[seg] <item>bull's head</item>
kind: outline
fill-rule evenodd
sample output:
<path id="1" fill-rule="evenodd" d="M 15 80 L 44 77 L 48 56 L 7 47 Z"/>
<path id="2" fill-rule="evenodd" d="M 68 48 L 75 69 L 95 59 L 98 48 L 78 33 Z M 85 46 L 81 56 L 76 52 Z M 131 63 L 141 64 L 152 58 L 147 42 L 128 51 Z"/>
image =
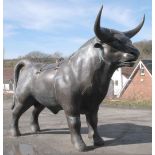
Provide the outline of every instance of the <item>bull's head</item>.
<path id="1" fill-rule="evenodd" d="M 94 27 L 94 31 L 96 35 L 97 39 L 97 41 L 95 45 L 96 48 L 102 48 L 102 49 L 104 53 L 104 58 L 108 60 L 109 62 L 114 63 L 119 67 L 124 66 L 131 66 L 135 63 L 132 63 L 137 60 L 139 56 L 140 53 L 139 52 L 133 45 L 130 39 L 132 37 L 137 33 L 139 32 L 143 25 L 144 24 L 145 16 L 143 18 L 142 22 L 135 28 L 129 31 L 125 32 L 120 32 L 116 30 L 105 28 L 100 27 L 100 22 L 103 6 L 102 6 L 97 16 L 96 21 Z"/>

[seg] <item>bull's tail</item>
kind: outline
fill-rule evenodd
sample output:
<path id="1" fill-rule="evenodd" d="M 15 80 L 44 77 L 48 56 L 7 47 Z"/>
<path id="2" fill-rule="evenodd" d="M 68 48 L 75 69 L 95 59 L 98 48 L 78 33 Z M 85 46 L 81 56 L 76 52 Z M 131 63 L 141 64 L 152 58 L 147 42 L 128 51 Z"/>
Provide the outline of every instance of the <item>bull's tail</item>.
<path id="1" fill-rule="evenodd" d="M 15 106 L 15 101 L 16 89 L 19 76 L 21 69 L 32 62 L 28 61 L 30 60 L 23 60 L 19 61 L 16 65 L 14 69 L 14 89 L 13 102 L 11 108 L 13 110 Z"/>

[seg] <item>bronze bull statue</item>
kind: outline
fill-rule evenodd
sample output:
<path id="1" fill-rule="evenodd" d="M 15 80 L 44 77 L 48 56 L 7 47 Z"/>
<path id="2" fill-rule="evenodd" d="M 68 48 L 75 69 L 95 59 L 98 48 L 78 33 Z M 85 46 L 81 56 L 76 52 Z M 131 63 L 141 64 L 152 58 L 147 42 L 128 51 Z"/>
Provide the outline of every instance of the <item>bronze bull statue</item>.
<path id="1" fill-rule="evenodd" d="M 12 118 L 11 131 L 13 136 L 20 136 L 20 130 L 19 132 L 18 122 L 21 115 L 33 105 L 34 109 L 32 113 L 31 124 L 32 129 L 35 133 L 40 130 L 38 119 L 40 112 L 46 107 L 55 114 L 59 112 L 59 110 L 64 110 L 70 131 L 71 137 L 71 141 L 75 148 L 82 152 L 87 148 L 81 136 L 80 131 L 81 125 L 80 118 L 80 114 L 85 114 L 88 127 L 88 136 L 93 142 L 95 146 L 99 146 L 105 143 L 98 133 L 97 128 L 98 119 L 97 115 L 100 104 L 107 94 L 109 83 L 114 72 L 117 68 L 125 66 L 132 66 L 139 56 L 139 51 L 133 45 L 130 38 L 140 31 L 144 23 L 145 17 L 144 15 L 142 22 L 135 28 L 126 32 L 121 32 L 116 30 L 100 27 L 100 22 L 102 10 L 102 6 L 95 21 L 94 28 L 95 36 L 88 41 L 67 59 L 62 62 L 58 66 L 54 64 L 49 65 L 46 69 L 41 63 L 36 63 L 26 60 L 22 60 L 18 62 L 15 68 L 14 79 L 14 83 L 15 87 L 14 92 L 14 96 L 12 108 L 13 109 Z"/>

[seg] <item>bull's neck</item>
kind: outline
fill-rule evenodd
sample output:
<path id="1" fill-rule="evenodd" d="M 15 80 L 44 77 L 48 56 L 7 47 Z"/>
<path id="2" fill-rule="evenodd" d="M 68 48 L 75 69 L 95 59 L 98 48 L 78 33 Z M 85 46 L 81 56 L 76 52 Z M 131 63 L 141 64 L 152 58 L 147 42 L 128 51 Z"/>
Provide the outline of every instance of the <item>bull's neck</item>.
<path id="1" fill-rule="evenodd" d="M 80 85 L 82 89 L 82 90 L 86 90 L 89 86 L 92 86 L 92 90 L 94 91 L 102 98 L 106 95 L 109 85 L 111 78 L 113 74 L 116 69 L 115 65 L 113 65 L 108 61 L 105 60 L 104 55 L 103 48 L 102 50 L 99 48 L 94 48 L 94 45 L 95 39 L 91 39 L 85 46 L 82 46 L 76 53 L 71 56 L 69 61 L 70 61 L 69 65 L 72 69 L 72 72 L 76 80 Z"/>
<path id="2" fill-rule="evenodd" d="M 93 82 L 99 83 L 98 84 L 99 86 L 104 89 L 106 86 L 108 87 L 112 76 L 116 69 L 111 63 L 104 61 L 103 63 L 94 76 L 95 77 L 97 77 L 97 80 Z"/>
<path id="3" fill-rule="evenodd" d="M 100 101 L 103 100 L 103 99 L 106 95 L 108 91 L 109 86 L 111 79 L 111 78 L 113 74 L 116 69 L 113 66 L 113 65 L 104 61 L 104 62 L 97 72 L 94 75 L 92 89 L 94 93 L 95 91 L 95 94 L 99 97 Z"/>
<path id="4" fill-rule="evenodd" d="M 91 82 L 94 75 L 97 70 L 101 67 L 104 60 L 103 61 L 103 56 L 101 51 L 100 49 L 96 49 L 94 48 L 92 43 L 90 43 L 90 45 L 80 48 L 78 52 L 73 55 L 70 59 L 70 65 L 72 66 L 73 70 L 73 72 L 78 75 L 76 75 L 78 79 L 79 80 L 83 82 L 85 81 L 88 82 L 88 81 Z"/>
<path id="5" fill-rule="evenodd" d="M 81 47 L 78 51 L 78 52 L 71 56 L 70 61 L 71 61 L 70 64 L 72 66 L 73 72 L 76 77 L 80 83 L 83 83 L 85 87 L 85 85 L 89 85 L 93 83 L 96 85 L 104 87 L 106 86 L 108 87 L 110 80 L 112 75 L 115 70 L 109 62 L 104 59 L 103 51 L 99 48 L 94 48 L 94 46 L 95 38 L 92 38 L 86 45 Z"/>

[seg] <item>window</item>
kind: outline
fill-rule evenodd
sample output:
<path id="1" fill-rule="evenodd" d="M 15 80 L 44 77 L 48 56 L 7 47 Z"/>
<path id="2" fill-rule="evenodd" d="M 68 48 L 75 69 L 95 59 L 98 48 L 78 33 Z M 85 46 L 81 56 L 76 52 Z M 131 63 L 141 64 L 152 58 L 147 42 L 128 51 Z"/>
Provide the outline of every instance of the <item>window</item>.
<path id="1" fill-rule="evenodd" d="M 115 80 L 115 86 L 118 86 L 118 80 Z"/>
<path id="2" fill-rule="evenodd" d="M 144 66 L 141 66 L 140 71 L 140 75 L 142 76 L 146 75 L 145 74 Z"/>

